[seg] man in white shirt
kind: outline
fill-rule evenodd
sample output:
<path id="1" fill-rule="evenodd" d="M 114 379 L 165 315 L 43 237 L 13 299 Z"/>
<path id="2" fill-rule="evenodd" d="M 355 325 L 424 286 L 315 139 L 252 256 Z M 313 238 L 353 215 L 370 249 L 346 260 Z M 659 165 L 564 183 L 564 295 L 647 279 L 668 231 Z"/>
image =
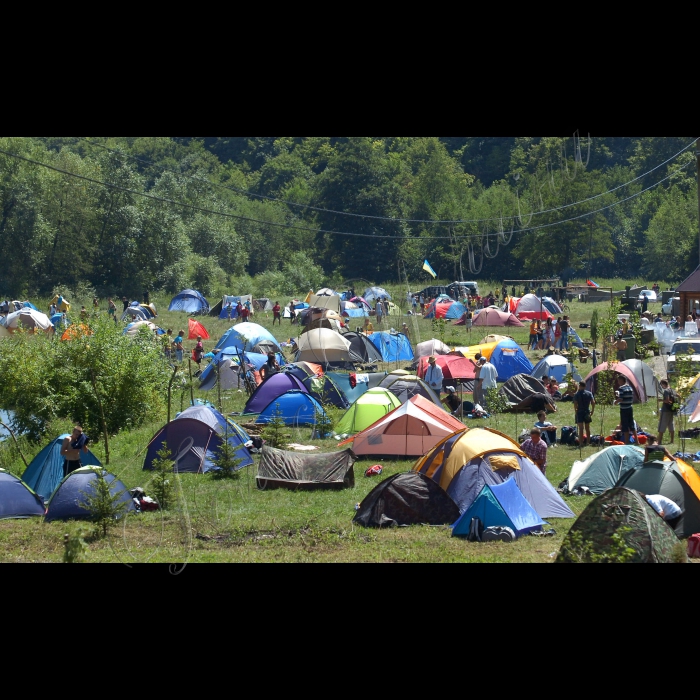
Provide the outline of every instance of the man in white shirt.
<path id="1" fill-rule="evenodd" d="M 482 357 L 480 361 L 481 372 L 480 370 L 481 387 L 484 397 L 489 390 L 498 388 L 497 377 L 498 377 L 498 373 L 494 365 L 487 361 L 486 358 Z"/>
<path id="2" fill-rule="evenodd" d="M 649 504 L 659 515 L 663 519 L 671 524 L 682 516 L 683 512 L 681 508 L 673 501 L 661 495 L 647 495 L 646 499 Z"/>
<path id="3" fill-rule="evenodd" d="M 439 396 L 442 391 L 444 379 L 444 375 L 442 370 L 436 363 L 436 357 L 429 357 L 429 365 L 425 377 L 425 381 Z"/>

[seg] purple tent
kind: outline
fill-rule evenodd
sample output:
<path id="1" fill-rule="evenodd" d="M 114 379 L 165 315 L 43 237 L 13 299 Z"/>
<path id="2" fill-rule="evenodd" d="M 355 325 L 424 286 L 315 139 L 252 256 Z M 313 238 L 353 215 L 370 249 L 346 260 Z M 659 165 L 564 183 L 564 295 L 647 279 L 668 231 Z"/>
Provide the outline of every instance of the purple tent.
<path id="1" fill-rule="evenodd" d="M 250 398 L 243 412 L 245 414 L 260 414 L 274 401 L 285 394 L 290 391 L 300 391 L 304 393 L 309 393 L 305 386 L 297 377 L 292 374 L 286 373 L 278 373 L 270 378 L 261 385 Z"/>

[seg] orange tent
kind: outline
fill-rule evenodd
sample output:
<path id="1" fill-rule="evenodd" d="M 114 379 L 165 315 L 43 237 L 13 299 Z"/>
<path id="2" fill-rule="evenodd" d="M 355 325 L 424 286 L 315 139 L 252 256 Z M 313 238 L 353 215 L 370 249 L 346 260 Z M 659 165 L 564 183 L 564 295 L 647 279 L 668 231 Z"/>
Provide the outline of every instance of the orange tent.
<path id="1" fill-rule="evenodd" d="M 188 340 L 197 340 L 198 337 L 200 337 L 204 340 L 210 340 L 210 336 L 207 331 L 202 324 L 195 320 L 191 319 L 189 321 L 189 333 Z"/>
<path id="2" fill-rule="evenodd" d="M 64 333 L 61 338 L 62 341 L 66 341 L 71 340 L 78 338 L 82 336 L 89 336 L 93 335 L 93 331 L 91 330 L 89 326 L 82 324 L 75 326 L 70 326 Z"/>

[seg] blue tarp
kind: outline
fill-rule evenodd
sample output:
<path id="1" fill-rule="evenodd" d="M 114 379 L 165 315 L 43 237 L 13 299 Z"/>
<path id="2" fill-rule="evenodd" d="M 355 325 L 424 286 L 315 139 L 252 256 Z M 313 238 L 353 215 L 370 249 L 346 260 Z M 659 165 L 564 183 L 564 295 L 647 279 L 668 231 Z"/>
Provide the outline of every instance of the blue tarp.
<path id="1" fill-rule="evenodd" d="M 66 318 L 64 322 L 63 314 L 58 313 L 49 318 L 52 324 L 56 329 L 60 325 L 65 328 L 71 325 L 71 322 Z"/>
<path id="2" fill-rule="evenodd" d="M 94 487 L 94 483 L 98 478 L 97 472 L 89 468 L 85 468 L 72 473 L 62 482 L 49 503 L 46 516 L 46 521 L 90 520 L 91 516 L 88 510 L 80 505 L 86 503 L 86 495 L 90 494 Z M 110 493 L 114 496 L 119 496 L 119 502 L 125 504 L 127 512 L 132 512 L 136 510 L 132 497 L 126 486 L 113 475 L 103 470 L 104 479 L 110 484 Z"/>
<path id="3" fill-rule="evenodd" d="M 479 517 L 485 528 L 494 527 L 507 527 L 513 530 L 518 537 L 540 530 L 548 523 L 543 521 L 526 500 L 520 491 L 514 479 L 512 478 L 502 484 L 490 486 L 486 484 L 476 500 L 453 527 L 453 537 L 468 537 L 472 520 Z"/>
<path id="4" fill-rule="evenodd" d="M 192 315 L 208 314 L 210 310 L 209 304 L 202 294 L 195 290 L 185 290 L 173 298 L 168 311 L 175 312 L 183 312 Z"/>
<path id="5" fill-rule="evenodd" d="M 369 317 L 369 312 L 364 308 L 360 309 L 347 309 L 342 312 L 343 315 L 349 318 L 360 318 Z"/>
<path id="6" fill-rule="evenodd" d="M 33 517 L 42 517 L 45 512 L 43 501 L 35 494 L 18 478 L 0 469 L 0 520 L 11 519 L 23 519 Z"/>
<path id="7" fill-rule="evenodd" d="M 383 362 L 414 361 L 414 352 L 410 342 L 406 336 L 402 334 L 395 334 L 384 332 L 372 334 L 369 339 L 375 347 L 381 353 Z"/>
<path id="8" fill-rule="evenodd" d="M 316 400 L 307 393 L 299 391 L 291 391 L 273 401 L 260 415 L 256 422 L 260 424 L 270 423 L 275 417 L 275 413 L 279 412 L 284 423 L 289 426 L 295 426 L 315 425 L 318 421 L 318 415 L 325 415 L 323 408 Z"/>
<path id="9" fill-rule="evenodd" d="M 64 459 L 60 454 L 63 442 L 69 435 L 62 435 L 41 451 L 30 464 L 24 473 L 22 479 L 31 489 L 46 501 L 50 498 L 60 484 L 64 477 L 63 467 Z M 81 454 L 81 462 L 84 467 L 101 466 L 100 461 L 89 451 L 87 454 Z"/>
<path id="10" fill-rule="evenodd" d="M 490 362 L 496 367 L 499 382 L 505 382 L 519 374 L 531 374 L 534 368 L 530 361 L 516 342 L 511 340 L 501 342 L 496 348 L 493 353 Z"/>
<path id="11" fill-rule="evenodd" d="M 223 349 L 231 347 L 250 352 L 256 352 L 262 354 L 272 351 L 278 353 L 282 352 L 278 342 L 272 334 L 263 327 L 253 323 L 242 323 L 233 327 L 227 331 L 216 346 L 216 349 Z"/>

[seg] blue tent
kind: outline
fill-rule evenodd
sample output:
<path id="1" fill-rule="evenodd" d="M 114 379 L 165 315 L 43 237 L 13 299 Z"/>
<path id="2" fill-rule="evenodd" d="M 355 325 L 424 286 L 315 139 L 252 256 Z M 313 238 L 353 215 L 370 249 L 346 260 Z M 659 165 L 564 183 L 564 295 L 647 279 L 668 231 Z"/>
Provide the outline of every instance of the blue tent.
<path id="1" fill-rule="evenodd" d="M 192 315 L 197 315 L 208 314 L 210 310 L 209 304 L 203 295 L 199 292 L 195 290 L 185 290 L 173 298 L 169 308 L 170 312 L 183 312 Z"/>
<path id="2" fill-rule="evenodd" d="M 377 300 L 382 299 L 387 299 L 392 302 L 392 297 L 385 289 L 378 287 L 372 287 L 365 290 L 363 297 L 369 304 L 376 303 Z"/>
<path id="3" fill-rule="evenodd" d="M 373 334 L 368 338 L 381 354 L 383 362 L 414 361 L 414 352 L 410 342 L 406 336 L 402 334 L 398 334 L 382 332 Z"/>
<path id="4" fill-rule="evenodd" d="M 534 368 L 532 364 L 520 347 L 515 341 L 510 340 L 499 343 L 493 353 L 490 361 L 497 369 L 499 382 L 505 382 L 519 374 L 531 374 Z"/>
<path id="5" fill-rule="evenodd" d="M 350 404 L 342 391 L 329 376 L 324 376 L 319 378 L 311 377 L 302 380 L 305 387 L 313 398 L 323 405 L 330 404 L 338 408 L 345 410 L 350 409 Z"/>
<path id="6" fill-rule="evenodd" d="M 462 319 L 467 312 L 467 308 L 460 302 L 456 302 L 452 304 L 445 317 L 448 320 L 457 320 Z"/>
<path id="7" fill-rule="evenodd" d="M 56 329 L 60 325 L 65 328 L 66 328 L 72 324 L 67 318 L 64 320 L 63 314 L 58 313 L 49 318 L 52 324 Z"/>
<path id="8" fill-rule="evenodd" d="M 512 529 L 518 537 L 541 530 L 547 523 L 543 521 L 530 505 L 520 491 L 515 480 L 511 479 L 499 485 L 485 486 L 473 504 L 461 517 L 453 527 L 453 537 L 465 537 L 469 535 L 472 519 L 478 518 L 482 521 L 484 528 L 495 527 L 506 527 Z"/>
<path id="9" fill-rule="evenodd" d="M 216 346 L 216 349 L 223 349 L 231 347 L 248 352 L 263 354 L 270 352 L 281 353 L 282 351 L 278 342 L 272 334 L 263 327 L 253 323 L 242 323 L 229 329 L 224 335 Z"/>
<path id="10" fill-rule="evenodd" d="M 281 418 L 287 426 L 295 426 L 315 425 L 318 421 L 318 415 L 325 415 L 325 411 L 319 403 L 307 393 L 299 391 L 291 391 L 274 400 L 260 415 L 256 422 L 260 424 L 268 424 L 275 418 L 275 414 L 279 411 Z"/>
<path id="11" fill-rule="evenodd" d="M 27 301 L 25 301 L 24 303 L 23 301 L 24 308 L 28 308 L 32 309 L 36 311 L 40 311 L 39 310 L 36 306 L 31 303 Z"/>
<path id="12" fill-rule="evenodd" d="M 99 478 L 98 471 L 89 467 L 84 467 L 67 476 L 59 486 L 49 502 L 46 515 L 45 522 L 76 520 L 90 520 L 91 516 L 88 510 L 83 506 L 86 502 L 86 495 L 89 495 L 94 487 L 94 482 Z M 136 508 L 131 495 L 126 486 L 112 474 L 102 470 L 103 476 L 110 486 L 110 493 L 114 496 L 119 496 L 119 502 L 126 504 L 126 512 L 135 512 Z"/>
<path id="13" fill-rule="evenodd" d="M 209 407 L 196 405 L 188 409 L 167 425 L 154 437 L 148 448 L 143 470 L 152 470 L 154 461 L 158 458 L 158 453 L 165 446 L 169 449 L 173 460 L 176 464 L 175 469 L 178 473 L 206 473 L 217 470 L 214 461 L 228 430 L 228 442 L 235 451 L 235 457 L 242 460 L 237 469 L 242 469 L 253 464 L 253 460 L 245 445 L 247 435 L 240 429 L 229 422 L 217 411 Z"/>
<path id="14" fill-rule="evenodd" d="M 0 520 L 13 519 L 24 519 L 32 517 L 42 517 L 45 512 L 44 502 L 18 478 L 4 470 L 0 469 Z"/>
<path id="15" fill-rule="evenodd" d="M 285 394 L 290 391 L 300 391 L 304 393 L 309 393 L 302 381 L 291 373 L 278 373 L 270 378 L 258 387 L 250 398 L 243 411 L 244 414 L 260 414 L 274 401 Z"/>
<path id="16" fill-rule="evenodd" d="M 46 501 L 50 498 L 65 476 L 63 470 L 64 459 L 60 453 L 64 439 L 71 435 L 62 435 L 41 451 L 34 459 L 24 473 L 22 479 L 31 489 Z M 87 454 L 81 454 L 81 462 L 84 467 L 101 466 L 100 461 L 89 451 Z"/>
<path id="17" fill-rule="evenodd" d="M 341 313 L 348 318 L 362 318 L 369 317 L 369 313 L 364 307 L 359 309 L 346 309 Z"/>

